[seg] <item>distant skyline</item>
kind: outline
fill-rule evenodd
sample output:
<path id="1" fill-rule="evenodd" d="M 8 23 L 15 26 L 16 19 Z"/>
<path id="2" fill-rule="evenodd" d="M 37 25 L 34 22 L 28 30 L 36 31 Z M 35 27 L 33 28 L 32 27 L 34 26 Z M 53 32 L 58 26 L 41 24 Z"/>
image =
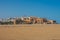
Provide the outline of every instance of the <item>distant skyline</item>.
<path id="1" fill-rule="evenodd" d="M 49 19 L 55 20 L 60 23 L 60 0 L 0 0 L 0 18 L 4 18 L 15 17 L 28 16 L 35 16 Z"/>

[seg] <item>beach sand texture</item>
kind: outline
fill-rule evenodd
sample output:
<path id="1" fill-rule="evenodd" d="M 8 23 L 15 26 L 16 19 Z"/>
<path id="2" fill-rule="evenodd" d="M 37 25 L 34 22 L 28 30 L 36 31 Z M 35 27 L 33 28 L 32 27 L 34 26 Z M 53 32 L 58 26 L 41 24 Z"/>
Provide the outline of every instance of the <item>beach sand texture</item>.
<path id="1" fill-rule="evenodd" d="M 23 24 L 21 25 L 0 25 L 0 40 L 60 40 L 60 24 Z"/>

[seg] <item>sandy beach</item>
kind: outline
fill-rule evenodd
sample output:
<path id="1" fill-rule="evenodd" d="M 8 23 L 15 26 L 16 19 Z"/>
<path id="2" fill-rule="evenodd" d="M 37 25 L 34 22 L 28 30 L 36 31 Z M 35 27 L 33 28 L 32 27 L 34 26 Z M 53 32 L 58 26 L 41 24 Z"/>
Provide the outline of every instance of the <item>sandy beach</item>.
<path id="1" fill-rule="evenodd" d="M 0 25 L 0 40 L 60 40 L 60 24 L 24 24 L 22 25 Z"/>

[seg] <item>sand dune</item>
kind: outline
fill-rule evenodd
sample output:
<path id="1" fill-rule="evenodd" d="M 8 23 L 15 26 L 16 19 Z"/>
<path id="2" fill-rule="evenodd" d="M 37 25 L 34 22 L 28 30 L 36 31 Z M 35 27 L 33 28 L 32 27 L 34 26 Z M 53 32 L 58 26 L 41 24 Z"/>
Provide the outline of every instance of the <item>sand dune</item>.
<path id="1" fill-rule="evenodd" d="M 26 25 L 2 25 L 4 26 L 0 25 L 0 40 L 60 40 L 60 24 L 34 24 L 28 25 L 24 24 Z"/>

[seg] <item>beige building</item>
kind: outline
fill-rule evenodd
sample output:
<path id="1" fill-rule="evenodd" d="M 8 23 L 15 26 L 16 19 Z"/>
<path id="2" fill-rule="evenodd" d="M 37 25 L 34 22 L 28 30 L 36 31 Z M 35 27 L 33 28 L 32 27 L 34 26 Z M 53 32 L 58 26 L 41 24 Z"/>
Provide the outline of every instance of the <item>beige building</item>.
<path id="1" fill-rule="evenodd" d="M 56 24 L 56 21 L 52 20 L 48 20 L 45 18 L 41 18 L 30 16 L 31 17 L 27 17 L 15 18 L 9 18 L 0 22 L 0 25 L 2 23 L 3 24 L 8 23 L 6 24 L 11 24 L 11 23 L 15 25 L 18 24 Z"/>

